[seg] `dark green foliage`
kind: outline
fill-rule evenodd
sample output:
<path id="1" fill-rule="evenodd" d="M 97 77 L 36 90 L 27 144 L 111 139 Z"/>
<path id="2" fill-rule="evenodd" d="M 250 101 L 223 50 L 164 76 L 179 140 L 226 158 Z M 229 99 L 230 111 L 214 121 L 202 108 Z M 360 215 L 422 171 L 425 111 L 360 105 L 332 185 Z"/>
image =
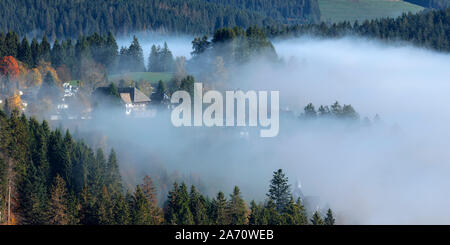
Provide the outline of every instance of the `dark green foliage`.
<path id="1" fill-rule="evenodd" d="M 199 193 L 195 187 L 196 186 L 192 186 L 191 189 L 189 200 L 189 207 L 191 212 L 193 216 L 194 224 L 199 225 L 204 225 L 208 224 L 207 209 L 207 204 L 205 198 Z"/>
<path id="2" fill-rule="evenodd" d="M 336 38 L 351 34 L 366 37 L 390 41 L 388 40 L 396 41 L 400 40 L 410 42 L 416 45 L 434 49 L 441 51 L 450 51 L 450 24 L 448 20 L 450 15 L 450 8 L 432 11 L 423 11 L 416 14 L 404 14 L 396 18 L 385 18 L 368 21 L 362 23 L 354 22 L 356 23 L 343 22 L 335 24 L 328 24 L 324 23 L 318 24 L 296 25 L 286 26 L 274 26 L 266 27 L 266 34 L 271 37 L 286 37 L 299 36 L 307 34 L 327 38 Z"/>
<path id="3" fill-rule="evenodd" d="M 110 154 L 108 160 L 106 168 L 105 180 L 105 184 L 108 188 L 108 192 L 112 194 L 112 195 L 116 195 L 121 196 L 123 189 L 120 172 L 119 171 L 119 167 L 115 151 L 112 149 Z"/>
<path id="4" fill-rule="evenodd" d="M 103 150 L 99 148 L 96 153 L 84 143 L 74 139 L 67 129 L 63 135 L 60 129 L 51 130 L 46 121 L 40 123 L 32 118 L 28 119 L 14 110 L 9 116 L 0 110 L 0 197 L 2 214 L 5 208 L 8 186 L 12 187 L 12 198 L 16 201 L 11 205 L 18 224 L 87 224 L 91 225 L 124 224 L 156 225 L 161 224 L 205 225 L 209 224 L 226 225 L 264 225 L 271 224 L 282 225 L 286 224 L 303 225 L 307 224 L 306 212 L 299 198 L 296 203 L 289 194 L 287 203 L 284 199 L 284 193 L 288 190 L 287 179 L 281 171 L 274 172 L 274 178 L 271 182 L 271 189 L 268 194 L 269 198 L 264 205 L 252 201 L 249 210 L 237 185 L 227 200 L 221 191 L 212 200 L 205 196 L 193 185 L 188 192 L 187 185 L 175 183 L 164 206 L 164 212 L 158 207 L 157 190 L 150 176 L 144 177 L 141 185 L 137 185 L 133 194 L 129 191 L 124 194 L 117 156 L 113 149 L 106 160 Z M 317 211 L 310 221 L 314 224 L 335 224 L 333 213 L 329 209 L 324 221 Z M 276 206 L 283 203 L 283 208 Z"/>
<path id="5" fill-rule="evenodd" d="M 324 224 L 327 225 L 334 225 L 335 223 L 335 218 L 333 217 L 333 213 L 331 209 L 328 209 L 326 217 L 324 221 Z"/>
<path id="6" fill-rule="evenodd" d="M 152 45 L 151 50 L 148 61 L 148 71 L 153 72 L 173 72 L 174 60 L 172 53 L 169 49 L 166 42 L 165 41 L 163 48 L 162 48 L 158 45 L 159 46 Z"/>
<path id="7" fill-rule="evenodd" d="M 324 225 L 325 223 L 321 216 L 320 215 L 318 211 L 315 211 L 311 219 L 311 221 L 310 219 L 312 225 Z"/>
<path id="8" fill-rule="evenodd" d="M 448 0 L 406 0 L 404 1 L 408 2 L 425 7 L 426 8 L 430 8 L 441 9 L 445 8 L 450 7 L 450 1 Z"/>
<path id="9" fill-rule="evenodd" d="M 291 195 L 290 185 L 288 183 L 288 179 L 282 171 L 282 169 L 279 169 L 273 173 L 273 177 L 271 181 L 269 191 L 267 195 L 268 196 L 270 201 L 273 201 L 278 212 L 283 212 L 286 208 L 289 203 L 289 199 Z"/>
<path id="10" fill-rule="evenodd" d="M 223 192 L 219 192 L 217 195 L 216 199 L 213 200 L 213 205 L 212 203 L 213 208 L 212 217 L 212 224 L 221 225 L 225 225 L 229 223 L 229 221 L 227 215 L 227 201 Z"/>
<path id="11" fill-rule="evenodd" d="M 284 214 L 283 212 L 282 217 L 284 224 L 299 225 L 307 225 L 308 223 L 306 211 L 301 202 L 300 198 L 298 198 L 297 202 L 294 202 L 294 200 L 292 196 L 291 197 L 289 203 L 286 208 Z"/>
<path id="12" fill-rule="evenodd" d="M 54 184 L 51 189 L 50 196 L 49 206 L 47 212 L 46 223 L 54 225 L 64 225 L 69 224 L 69 218 L 67 202 L 66 184 L 63 179 L 57 174 Z"/>
<path id="13" fill-rule="evenodd" d="M 227 215 L 229 219 L 229 223 L 232 225 L 240 225 L 247 224 L 248 219 L 247 221 L 248 212 L 247 207 L 245 202 L 242 198 L 240 190 L 237 186 L 235 186 L 232 194 L 230 194 L 230 198 L 227 204 Z"/>
<path id="14" fill-rule="evenodd" d="M 80 1 L 62 0 L 57 2 L 49 0 L 5 0 L 0 2 L 1 15 L 0 30 L 6 31 L 10 29 L 18 30 L 21 36 L 33 32 L 44 33 L 56 37 L 74 37 L 74 35 L 87 34 L 97 32 L 105 34 L 112 30 L 116 34 L 126 35 L 135 31 L 154 30 L 160 30 L 183 33 L 212 33 L 216 28 L 239 26 L 244 28 L 255 25 L 308 23 L 317 21 L 321 18 L 317 0 L 287 0 L 283 1 L 271 0 L 246 1 L 240 0 L 152 0 L 117 1 L 92 0 L 88 1 Z"/>
<path id="15" fill-rule="evenodd" d="M 152 101 L 156 103 L 161 103 L 164 99 L 165 96 L 167 92 L 166 84 L 161 79 L 158 83 L 158 86 L 156 91 L 152 96 Z"/>
<path id="16" fill-rule="evenodd" d="M 210 43 L 205 35 L 201 38 L 195 38 L 192 43 L 193 45 L 193 51 L 192 53 L 195 58 L 203 54 L 209 56 L 222 56 L 226 64 L 227 63 L 243 63 L 249 61 L 250 58 L 255 57 L 264 57 L 272 61 L 276 60 L 277 56 L 274 48 L 272 44 L 268 39 L 264 30 L 256 27 L 251 27 L 244 29 L 237 27 L 232 28 L 224 28 L 216 30 Z"/>
<path id="17" fill-rule="evenodd" d="M 31 48 L 26 37 L 25 36 L 22 40 L 22 41 L 19 48 L 18 47 L 17 59 L 21 61 L 29 66 L 32 66 L 33 64 L 33 60 L 32 55 Z"/>

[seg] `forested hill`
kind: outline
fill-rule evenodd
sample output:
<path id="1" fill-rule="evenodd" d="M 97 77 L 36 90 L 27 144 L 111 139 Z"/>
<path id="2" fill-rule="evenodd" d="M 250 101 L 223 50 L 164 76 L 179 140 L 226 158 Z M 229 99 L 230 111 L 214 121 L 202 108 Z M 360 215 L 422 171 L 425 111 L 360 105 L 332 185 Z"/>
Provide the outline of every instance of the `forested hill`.
<path id="1" fill-rule="evenodd" d="M 381 40 L 398 40 L 410 42 L 418 46 L 430 48 L 441 51 L 450 52 L 450 8 L 439 10 L 425 11 L 415 14 L 404 14 L 396 18 L 386 18 L 369 21 L 365 21 L 362 23 L 341 22 L 336 24 L 327 24 L 323 23 L 319 24 L 297 25 L 285 26 L 272 26 L 266 28 L 266 34 L 271 38 L 276 38 L 295 37 L 303 35 L 311 35 L 329 38 L 340 37 L 347 35 L 354 35 L 380 39 Z"/>
<path id="2" fill-rule="evenodd" d="M 274 20 L 285 23 L 303 23 L 306 21 L 311 21 L 316 22 L 320 21 L 320 12 L 319 5 L 317 0 L 309 1 L 311 0 L 206 0 L 207 2 L 216 3 L 223 5 L 230 6 L 236 6 L 237 8 L 244 9 L 251 11 L 255 11 L 263 13 Z"/>
<path id="3" fill-rule="evenodd" d="M 174 32 L 200 34 L 211 33 L 218 28 L 239 26 L 244 28 L 255 25 L 262 26 L 276 24 L 290 24 L 312 22 L 319 20 L 320 16 L 317 0 L 254 0 L 250 1 L 236 0 L 118 0 L 81 0 L 77 1 L 65 0 L 1 0 L 0 5 L 0 31 L 15 30 L 19 35 L 32 34 L 44 34 L 51 38 L 60 37 L 74 37 L 95 32 L 104 34 L 110 31 L 116 34 L 128 34 L 133 31 L 152 30 L 160 30 Z"/>
<path id="4" fill-rule="evenodd" d="M 441 9 L 445 8 L 450 7 L 450 0 L 406 0 L 404 1 L 408 2 L 422 6 L 428 8 Z"/>

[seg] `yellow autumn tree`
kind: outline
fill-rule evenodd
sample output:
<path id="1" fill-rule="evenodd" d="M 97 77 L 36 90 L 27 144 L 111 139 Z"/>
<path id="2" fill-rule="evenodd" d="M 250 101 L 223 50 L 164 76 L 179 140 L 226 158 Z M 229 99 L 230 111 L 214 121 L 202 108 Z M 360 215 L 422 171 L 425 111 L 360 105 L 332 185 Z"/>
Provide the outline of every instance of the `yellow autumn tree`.
<path id="1" fill-rule="evenodd" d="M 38 68 L 33 68 L 27 73 L 26 78 L 26 85 L 27 87 L 31 87 L 40 86 L 42 83 L 42 75 Z"/>
<path id="2" fill-rule="evenodd" d="M 51 65 L 50 62 L 46 62 L 42 60 L 41 60 L 37 66 L 37 68 L 41 74 L 47 74 L 47 72 L 50 72 L 55 80 L 58 86 L 62 87 L 61 80 L 60 80 L 56 71 Z"/>

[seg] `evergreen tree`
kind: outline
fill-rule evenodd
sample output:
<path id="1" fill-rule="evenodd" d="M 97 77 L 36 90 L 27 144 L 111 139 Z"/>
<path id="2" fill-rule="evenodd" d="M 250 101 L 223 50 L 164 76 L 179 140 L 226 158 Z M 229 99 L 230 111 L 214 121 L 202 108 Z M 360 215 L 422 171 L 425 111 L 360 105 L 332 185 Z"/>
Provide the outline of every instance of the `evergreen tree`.
<path id="1" fill-rule="evenodd" d="M 268 199 L 263 211 L 263 224 L 266 225 L 280 225 L 283 223 L 282 218 L 277 210 L 277 207 L 275 203 L 272 199 Z"/>
<path id="2" fill-rule="evenodd" d="M 325 224 L 324 221 L 320 215 L 318 211 L 315 211 L 311 220 L 310 220 L 313 226 L 314 225 L 323 225 Z"/>
<path id="3" fill-rule="evenodd" d="M 165 205 L 165 219 L 168 224 L 172 224 L 172 225 L 176 224 L 177 220 L 177 215 L 178 209 L 177 205 L 178 193 L 178 183 L 175 181 L 173 185 L 173 190 L 169 191 L 167 201 Z"/>
<path id="4" fill-rule="evenodd" d="M 197 225 L 204 225 L 208 224 L 208 219 L 207 215 L 206 202 L 205 198 L 198 192 L 194 185 L 191 186 L 190 199 L 189 197 L 190 205 L 190 210 L 193 216 L 194 222 Z"/>
<path id="5" fill-rule="evenodd" d="M 129 208 L 128 204 L 124 198 L 123 195 L 117 195 L 114 201 L 113 208 L 114 219 L 113 224 L 120 225 L 127 225 L 131 223 L 130 211 Z"/>
<path id="6" fill-rule="evenodd" d="M 324 224 L 327 225 L 334 225 L 335 223 L 335 218 L 333 217 L 333 213 L 331 209 L 328 209 L 326 217 L 324 221 Z"/>
<path id="7" fill-rule="evenodd" d="M 294 202 L 294 200 L 292 196 L 291 197 L 289 203 L 286 208 L 285 212 L 282 214 L 285 224 L 292 225 L 307 225 L 308 222 L 306 212 L 302 204 L 300 198 L 298 198 L 297 202 Z"/>
<path id="8" fill-rule="evenodd" d="M 230 196 L 230 200 L 228 201 L 227 210 L 227 216 L 228 216 L 230 220 L 230 224 L 235 225 L 242 225 L 247 223 L 247 215 L 248 213 L 246 205 L 244 200 L 242 199 L 240 189 L 236 186 L 235 185 L 233 192 Z"/>
<path id="9" fill-rule="evenodd" d="M 133 201 L 132 209 L 133 224 L 140 225 L 150 225 L 152 224 L 151 209 L 150 204 L 144 193 L 138 185 L 134 194 Z"/>
<path id="10" fill-rule="evenodd" d="M 18 50 L 17 58 L 21 61 L 29 66 L 33 66 L 33 62 L 31 48 L 26 37 L 24 37 Z"/>
<path id="11" fill-rule="evenodd" d="M 8 56 L 17 57 L 18 50 L 20 45 L 19 40 L 18 34 L 15 32 L 10 31 L 6 34 L 4 42 L 4 46 L 3 50 L 4 56 Z"/>
<path id="12" fill-rule="evenodd" d="M 31 48 L 31 54 L 32 60 L 30 65 L 34 67 L 35 66 L 37 65 L 39 60 L 40 54 L 39 44 L 36 38 L 33 38 L 32 40 L 30 50 Z"/>
<path id="13" fill-rule="evenodd" d="M 104 63 L 107 69 L 114 69 L 116 65 L 117 61 L 118 53 L 118 46 L 112 32 L 108 32 L 108 34 L 106 38 L 106 47 L 104 53 Z"/>
<path id="14" fill-rule="evenodd" d="M 30 164 L 27 169 L 27 172 L 22 181 L 19 188 L 20 196 L 20 211 L 22 215 L 22 219 L 21 223 L 25 224 L 36 225 L 41 224 L 45 224 L 46 219 L 44 211 L 47 209 L 47 192 L 45 182 L 39 174 L 36 168 L 33 164 Z"/>
<path id="15" fill-rule="evenodd" d="M 167 89 L 165 84 L 161 79 L 158 83 L 158 86 L 156 91 L 154 95 L 153 97 L 152 95 L 152 100 L 156 102 L 157 103 L 161 103 L 164 99 L 165 95 L 167 91 Z"/>
<path id="16" fill-rule="evenodd" d="M 317 112 L 316 112 L 313 104 L 311 103 L 309 103 L 304 109 L 304 117 L 307 118 L 315 118 L 317 114 Z"/>
<path id="17" fill-rule="evenodd" d="M 52 47 L 51 52 L 50 60 L 53 67 L 58 67 L 63 64 L 63 51 L 61 46 L 58 41 L 56 39 L 53 45 L 53 49 Z"/>
<path id="18" fill-rule="evenodd" d="M 259 206 L 253 199 L 250 204 L 250 212 L 249 221 L 249 225 L 261 225 L 264 223 L 263 218 L 263 209 L 260 204 Z"/>
<path id="19" fill-rule="evenodd" d="M 50 61 L 50 55 L 51 49 L 50 44 L 48 41 L 46 36 L 44 36 L 39 46 L 39 58 L 37 59 L 38 61 L 42 60 L 47 62 Z"/>
<path id="20" fill-rule="evenodd" d="M 161 70 L 159 67 L 160 63 L 159 62 L 159 51 L 155 45 L 153 44 L 149 55 L 148 64 L 148 71 L 151 72 L 157 72 Z"/>
<path id="21" fill-rule="evenodd" d="M 57 225 L 65 225 L 69 223 L 69 217 L 66 204 L 67 203 L 66 184 L 63 179 L 58 174 L 55 178 L 55 181 L 53 187 L 52 185 L 50 201 L 47 213 L 47 220 L 48 224 Z"/>
<path id="22" fill-rule="evenodd" d="M 271 181 L 269 191 L 267 195 L 271 201 L 272 200 L 275 204 L 278 212 L 283 212 L 288 204 L 291 195 L 290 186 L 288 183 L 288 179 L 282 171 L 282 169 L 279 169 L 273 173 L 273 177 Z"/>
<path id="23" fill-rule="evenodd" d="M 108 160 L 106 171 L 106 184 L 108 187 L 109 192 L 114 196 L 122 193 L 123 189 L 121 178 L 119 170 L 119 166 L 116 155 L 114 149 L 112 149 L 110 154 Z"/>
<path id="24" fill-rule="evenodd" d="M 146 71 L 145 70 L 144 59 L 143 55 L 143 51 L 136 36 L 133 36 L 133 40 L 127 51 L 128 55 L 130 58 L 130 65 L 131 71 L 138 72 Z"/>
<path id="25" fill-rule="evenodd" d="M 176 204 L 178 212 L 177 213 L 177 224 L 182 225 L 190 225 L 194 224 L 194 218 L 191 212 L 189 203 L 190 205 L 189 195 L 187 189 L 187 187 L 183 181 L 182 183 L 179 187 L 179 190 L 177 196 Z"/>
<path id="26" fill-rule="evenodd" d="M 220 225 L 226 225 L 229 223 L 227 215 L 227 201 L 223 192 L 219 192 L 216 198 L 213 203 L 214 207 L 214 209 L 213 224 Z"/>

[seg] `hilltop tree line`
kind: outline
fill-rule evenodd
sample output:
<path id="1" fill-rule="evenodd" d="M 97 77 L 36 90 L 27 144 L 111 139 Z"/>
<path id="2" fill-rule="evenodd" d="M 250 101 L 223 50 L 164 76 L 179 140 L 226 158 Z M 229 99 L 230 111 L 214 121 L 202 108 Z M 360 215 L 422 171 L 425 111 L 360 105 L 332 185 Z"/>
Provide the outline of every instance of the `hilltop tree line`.
<path id="1" fill-rule="evenodd" d="M 272 61 L 276 60 L 277 55 L 272 43 L 267 37 L 263 29 L 256 27 L 251 27 L 244 29 L 237 27 L 229 28 L 218 29 L 211 38 L 205 35 L 202 37 L 196 37 L 192 42 L 192 50 L 191 54 L 193 57 L 191 62 L 198 65 L 201 64 L 201 67 L 205 67 L 205 65 L 210 65 L 215 62 L 209 62 L 220 56 L 222 60 L 225 64 L 235 63 L 240 64 L 244 63 L 255 57 L 259 58 L 264 57 Z"/>
<path id="2" fill-rule="evenodd" d="M 313 119 L 317 118 L 330 119 L 356 120 L 360 118 L 359 114 L 355 110 L 351 105 L 342 105 L 337 101 L 330 106 L 326 105 L 324 106 L 322 105 L 316 110 L 315 106 L 311 103 L 307 104 L 304 108 L 304 112 L 299 116 L 303 119 Z"/>
<path id="3" fill-rule="evenodd" d="M 321 18 L 317 0 L 287 0 L 283 1 L 271 0 L 246 1 L 238 0 L 161 0 L 107 1 L 101 0 L 79 1 L 61 0 L 56 2 L 51 0 L 5 0 L 0 2 L 0 31 L 16 30 L 20 35 L 35 34 L 40 36 L 47 35 L 52 38 L 73 37 L 84 35 L 89 35 L 95 32 L 105 34 L 111 31 L 115 34 L 121 34 L 128 35 L 133 32 L 146 30 L 201 34 L 210 33 L 219 28 L 238 26 L 246 28 L 255 25 L 261 26 L 274 24 L 303 23 L 317 21 Z"/>
<path id="4" fill-rule="evenodd" d="M 329 38 L 340 37 L 351 34 L 375 38 L 382 40 L 398 40 L 411 42 L 416 45 L 430 48 L 441 51 L 450 51 L 450 20 L 450 8 L 446 9 L 431 11 L 423 11 L 416 14 L 404 14 L 396 18 L 385 18 L 368 21 L 368 19 L 362 23 L 354 22 L 356 23 L 345 22 L 330 24 L 323 23 L 319 24 L 294 25 L 286 26 L 276 26 L 266 27 L 266 32 L 269 37 L 286 37 L 299 36 L 307 34 Z"/>
<path id="5" fill-rule="evenodd" d="M 47 62 L 56 68 L 64 65 L 71 73 L 72 77 L 76 78 L 80 78 L 85 67 L 93 62 L 102 66 L 98 69 L 105 69 L 109 72 L 113 73 L 127 71 L 146 71 L 144 63 L 143 51 L 137 38 L 134 37 L 129 47 L 121 47 L 120 51 L 114 36 L 111 32 L 105 35 L 101 35 L 97 33 L 87 36 L 80 36 L 75 42 L 71 39 L 67 39 L 60 41 L 56 38 L 52 46 L 45 35 L 39 42 L 35 37 L 30 41 L 25 37 L 20 40 L 18 33 L 10 31 L 6 33 L 0 33 L 0 56 L 10 56 L 14 57 L 30 68 L 38 66 L 40 62 Z M 155 47 L 149 58 L 153 62 L 150 62 L 150 70 L 167 72 L 171 72 L 173 67 L 174 59 L 166 43 L 163 48 Z"/>
<path id="6" fill-rule="evenodd" d="M 404 1 L 408 2 L 422 6 L 426 8 L 428 8 L 441 9 L 450 7 L 450 0 L 406 0 Z"/>
<path id="7" fill-rule="evenodd" d="M 0 223 L 19 224 L 52 224 L 56 225 L 75 224 L 142 224 L 146 225 L 167 224 L 291 224 L 299 225 L 314 224 L 334 225 L 335 221 L 331 209 L 325 214 L 320 214 L 318 210 L 309 218 L 300 198 L 294 201 L 287 178 L 281 169 L 275 172 L 271 181 L 265 202 L 259 203 L 252 201 L 249 205 L 242 197 L 240 190 L 237 186 L 228 198 L 220 191 L 215 198 L 204 197 L 193 185 L 189 191 L 185 184 L 175 182 L 162 208 L 158 205 L 156 185 L 149 176 L 145 176 L 142 182 L 132 190 L 124 188 L 119 168 L 119 162 L 113 149 L 106 158 L 102 149 L 93 150 L 82 141 L 74 139 L 70 132 L 59 129 L 51 130 L 46 121 L 39 123 L 35 118 L 27 118 L 16 111 L 6 112 L 0 110 Z"/>

